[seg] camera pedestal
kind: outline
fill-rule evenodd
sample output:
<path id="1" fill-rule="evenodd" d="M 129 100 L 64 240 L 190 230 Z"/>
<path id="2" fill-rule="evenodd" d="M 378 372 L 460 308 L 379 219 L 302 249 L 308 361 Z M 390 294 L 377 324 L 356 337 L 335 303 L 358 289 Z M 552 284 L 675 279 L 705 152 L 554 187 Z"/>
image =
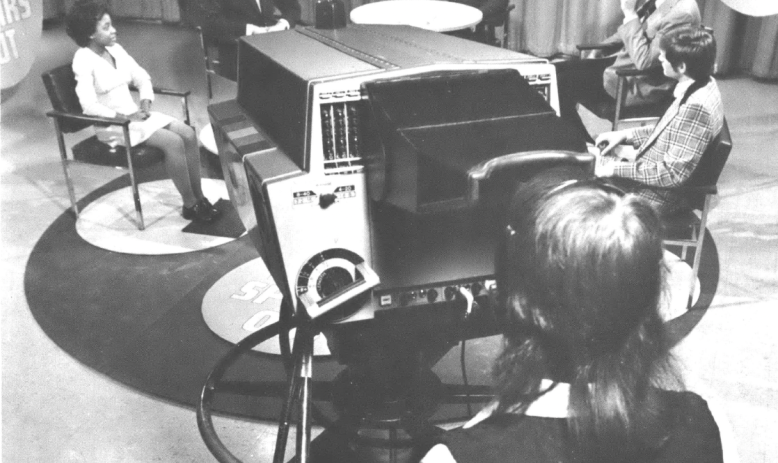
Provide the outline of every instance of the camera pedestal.
<path id="1" fill-rule="evenodd" d="M 257 345 L 275 336 L 279 336 L 290 374 L 286 397 L 281 412 L 273 463 L 283 463 L 291 424 L 296 426 L 296 455 L 292 461 L 301 462 L 409 463 L 418 461 L 434 443 L 435 437 L 443 431 L 429 422 L 441 403 L 462 404 L 470 402 L 486 402 L 491 399 L 489 386 L 444 385 L 430 369 L 458 340 L 490 335 L 495 330 L 491 323 L 471 323 L 481 317 L 472 317 L 464 325 L 456 310 L 448 310 L 448 321 L 436 317 L 426 326 L 422 323 L 411 323 L 405 316 L 391 322 L 371 321 L 366 325 L 349 324 L 348 328 L 338 329 L 329 323 L 327 336 L 334 341 L 331 350 L 347 366 L 333 381 L 313 381 L 313 339 L 320 329 L 316 321 L 284 318 L 244 338 L 218 362 L 205 382 L 197 409 L 198 425 L 204 441 L 217 460 L 223 463 L 241 463 L 219 440 L 211 419 L 211 405 L 217 391 L 277 398 L 284 384 L 235 384 L 221 379 L 236 360 Z M 339 418 L 333 419 L 312 404 L 314 400 L 330 402 Z M 311 426 L 314 419 L 326 429 L 311 442 Z M 288 334 L 293 327 L 297 329 L 293 350 L 289 353 Z M 467 329 L 472 325 L 479 329 Z"/>
<path id="2" fill-rule="evenodd" d="M 439 378 L 431 370 L 423 370 L 401 388 L 390 391 L 376 387 L 372 379 L 356 373 L 354 368 L 346 368 L 333 382 L 333 404 L 340 414 L 340 419 L 325 429 L 311 444 L 311 462 L 347 461 L 360 462 L 389 462 L 404 463 L 417 462 L 430 447 L 433 439 L 442 430 L 432 425 L 428 421 L 440 404 L 443 393 L 443 386 Z M 413 369 L 417 365 L 407 365 Z"/>

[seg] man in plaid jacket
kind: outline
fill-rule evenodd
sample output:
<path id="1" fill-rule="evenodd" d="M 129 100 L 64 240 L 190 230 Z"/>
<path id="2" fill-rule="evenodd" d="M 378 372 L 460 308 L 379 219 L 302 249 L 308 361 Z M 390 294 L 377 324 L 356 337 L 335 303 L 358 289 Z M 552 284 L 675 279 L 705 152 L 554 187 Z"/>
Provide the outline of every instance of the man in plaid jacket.
<path id="1" fill-rule="evenodd" d="M 597 137 L 595 143 L 601 150 L 595 172 L 596 176 L 632 179 L 638 184 L 629 188 L 650 202 L 661 214 L 668 214 L 685 207 L 679 197 L 671 191 L 651 188 L 651 186 L 666 187 L 680 186 L 689 178 L 698 164 L 703 153 L 722 129 L 724 116 L 720 93 L 715 80 L 711 77 L 716 51 L 715 40 L 709 31 L 695 26 L 684 26 L 670 31 L 660 39 L 660 59 L 665 75 L 678 80 L 674 94 L 675 100 L 656 125 L 603 133 Z M 634 149 L 618 146 L 622 144 L 631 144 Z"/>

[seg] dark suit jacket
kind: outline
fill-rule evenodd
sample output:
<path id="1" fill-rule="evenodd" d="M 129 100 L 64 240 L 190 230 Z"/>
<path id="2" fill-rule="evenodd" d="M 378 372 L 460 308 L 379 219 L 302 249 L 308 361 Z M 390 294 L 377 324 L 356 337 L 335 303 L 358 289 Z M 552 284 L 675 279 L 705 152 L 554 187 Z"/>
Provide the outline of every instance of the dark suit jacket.
<path id="1" fill-rule="evenodd" d="M 509 0 L 449 0 L 451 1 L 468 5 L 477 8 L 483 12 L 483 22 L 490 25 L 500 26 L 502 23 L 503 15 L 508 5 Z"/>
<path id="2" fill-rule="evenodd" d="M 237 64 L 236 42 L 239 37 L 246 35 L 246 24 L 252 24 L 258 26 L 270 26 L 276 24 L 277 20 L 273 13 L 277 7 L 282 16 L 293 28 L 300 19 L 301 15 L 301 8 L 298 0 L 261 0 L 261 12 L 255 0 L 185 0 L 186 6 L 184 10 L 188 21 L 193 24 L 202 28 L 203 35 L 210 41 L 216 42 L 219 48 L 220 74 L 235 81 Z"/>
<path id="3" fill-rule="evenodd" d="M 683 24 L 699 26 L 701 21 L 699 9 L 695 0 L 667 0 L 642 22 L 636 19 L 621 25 L 616 34 L 605 41 L 606 43 L 616 41 L 623 43 L 623 48 L 617 53 L 615 62 L 604 71 L 603 86 L 611 96 L 615 97 L 618 78 L 615 71 L 618 68 L 632 65 L 641 70 L 659 66 L 659 36 L 668 30 Z M 627 105 L 645 104 L 660 101 L 670 96 L 675 85 L 675 81 L 659 73 L 653 76 L 628 77 Z"/>

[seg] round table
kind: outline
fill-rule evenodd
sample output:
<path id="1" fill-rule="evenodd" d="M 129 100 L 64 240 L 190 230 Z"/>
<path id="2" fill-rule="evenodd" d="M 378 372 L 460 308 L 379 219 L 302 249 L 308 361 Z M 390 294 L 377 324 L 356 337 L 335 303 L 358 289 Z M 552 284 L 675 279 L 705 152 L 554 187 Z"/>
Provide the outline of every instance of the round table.
<path id="1" fill-rule="evenodd" d="M 364 4 L 352 10 L 349 17 L 353 23 L 364 24 L 407 25 L 438 32 L 446 32 L 458 30 L 474 26 L 481 22 L 483 15 L 479 9 L 463 4 L 441 0 L 386 0 L 373 3 Z"/>
<path id="2" fill-rule="evenodd" d="M 210 123 L 205 126 L 201 130 L 199 135 L 199 139 L 202 146 L 212 153 L 218 155 L 218 150 L 214 134 L 212 125 Z"/>

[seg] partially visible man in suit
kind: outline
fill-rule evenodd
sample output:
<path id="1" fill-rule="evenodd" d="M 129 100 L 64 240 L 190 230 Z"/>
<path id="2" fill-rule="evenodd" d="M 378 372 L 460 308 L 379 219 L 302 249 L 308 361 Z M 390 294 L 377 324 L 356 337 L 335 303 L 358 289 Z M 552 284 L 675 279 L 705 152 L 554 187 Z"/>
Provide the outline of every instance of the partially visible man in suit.
<path id="1" fill-rule="evenodd" d="M 510 0 L 448 0 L 450 1 L 467 5 L 479 9 L 483 15 L 481 22 L 473 29 L 466 29 L 449 33 L 451 35 L 493 45 L 496 45 L 496 39 L 487 26 L 498 27 L 502 26 L 504 15 Z"/>
<path id="2" fill-rule="evenodd" d="M 638 69 L 643 70 L 660 66 L 659 55 L 658 38 L 669 30 L 683 25 L 700 26 L 701 17 L 696 0 L 647 0 L 638 8 L 638 0 L 620 0 L 620 6 L 624 16 L 622 24 L 614 35 L 606 39 L 603 43 L 619 47 L 615 53 L 604 59 L 569 60 L 555 62 L 559 92 L 561 117 L 575 124 L 589 136 L 576 110 L 576 104 L 582 97 L 594 95 L 615 98 L 617 80 L 616 69 L 633 65 Z M 632 77 L 628 79 L 628 91 L 626 105 L 639 105 L 653 103 L 672 98 L 672 92 L 677 82 L 663 75 Z"/>
<path id="3" fill-rule="evenodd" d="M 660 59 L 664 75 L 678 82 L 674 92 L 675 100 L 656 125 L 603 133 L 598 136 L 596 142 L 601 151 L 595 170 L 596 175 L 602 177 L 612 177 L 614 181 L 644 198 L 662 214 L 670 214 L 687 206 L 680 197 L 672 193 L 672 188 L 681 185 L 689 179 L 699 163 L 703 154 L 721 131 L 724 123 L 724 116 L 721 95 L 715 80 L 711 76 L 715 62 L 716 44 L 711 33 L 699 27 L 686 26 L 673 29 L 660 39 Z"/>
<path id="4" fill-rule="evenodd" d="M 219 51 L 220 74 L 229 79 L 237 80 L 237 39 L 242 36 L 289 29 L 294 27 L 301 17 L 301 8 L 298 0 L 186 0 L 185 13 L 189 22 L 201 27 L 204 35 L 217 42 Z M 277 7 L 280 12 L 280 19 L 273 16 Z"/>

